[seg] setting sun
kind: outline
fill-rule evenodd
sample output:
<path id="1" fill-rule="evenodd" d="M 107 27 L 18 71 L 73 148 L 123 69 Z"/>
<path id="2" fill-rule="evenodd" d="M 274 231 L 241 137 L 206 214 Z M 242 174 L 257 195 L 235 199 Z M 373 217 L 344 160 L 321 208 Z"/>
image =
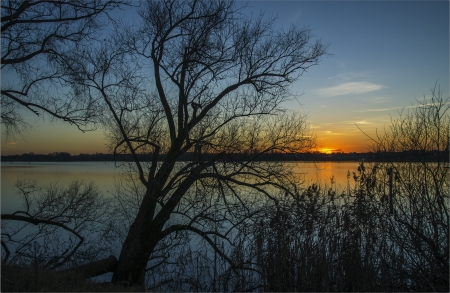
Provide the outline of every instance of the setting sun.
<path id="1" fill-rule="evenodd" d="M 320 152 L 330 154 L 332 152 L 333 152 L 334 149 L 330 148 L 322 148 L 321 147 Z"/>
<path id="2" fill-rule="evenodd" d="M 322 153 L 330 154 L 336 152 L 342 152 L 342 150 L 341 149 L 331 148 L 320 148 L 316 150 Z"/>

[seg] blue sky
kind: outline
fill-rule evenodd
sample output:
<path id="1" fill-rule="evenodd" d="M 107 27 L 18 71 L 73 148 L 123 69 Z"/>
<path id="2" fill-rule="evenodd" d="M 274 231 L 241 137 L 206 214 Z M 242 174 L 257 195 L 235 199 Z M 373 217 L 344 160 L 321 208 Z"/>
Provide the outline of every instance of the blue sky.
<path id="1" fill-rule="evenodd" d="M 414 103 L 416 99 L 430 94 L 430 90 L 438 81 L 445 97 L 449 92 L 449 3 L 445 1 L 321 1 L 317 2 L 303 1 L 266 1 L 262 2 L 250 1 L 249 5 L 278 13 L 280 23 L 297 23 L 309 25 L 316 35 L 330 45 L 329 50 L 330 56 L 324 58 L 320 64 L 307 72 L 294 88 L 304 93 L 300 100 L 305 111 L 309 113 L 310 120 L 325 148 L 340 148 L 345 151 L 361 151 L 367 148 L 369 142 L 355 125 L 359 126 L 366 132 L 373 135 L 376 129 L 380 129 L 389 124 L 391 116 L 397 116 L 397 111 Z"/>
<path id="2" fill-rule="evenodd" d="M 388 125 L 391 118 L 397 116 L 397 111 L 409 106 L 425 95 L 430 95 L 430 90 L 437 82 L 443 92 L 444 97 L 449 95 L 449 1 L 252 1 L 248 1 L 248 12 L 264 10 L 268 16 L 278 15 L 277 25 L 287 27 L 291 24 L 306 25 L 310 27 L 316 36 L 329 45 L 329 56 L 324 57 L 318 66 L 311 67 L 293 86 L 293 92 L 298 94 L 303 93 L 298 102 L 285 106 L 308 113 L 311 126 L 318 136 L 323 148 L 340 149 L 346 152 L 355 151 L 366 151 L 370 142 L 356 125 L 372 136 L 376 130 Z M 40 153 L 47 153 L 55 151 L 67 151 L 73 154 L 84 152 L 106 152 L 102 131 L 85 134 L 80 133 L 76 128 L 59 123 L 51 125 L 46 121 L 37 121 L 35 128 L 26 135 L 26 141 L 19 138 L 7 141 L 2 135 L 2 154 L 31 152 Z"/>

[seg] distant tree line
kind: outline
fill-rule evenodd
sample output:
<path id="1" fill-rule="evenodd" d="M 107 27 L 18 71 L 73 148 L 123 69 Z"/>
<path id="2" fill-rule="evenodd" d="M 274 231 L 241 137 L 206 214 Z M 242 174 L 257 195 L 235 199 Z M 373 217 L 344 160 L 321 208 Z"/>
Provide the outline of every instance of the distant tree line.
<path id="1" fill-rule="evenodd" d="M 345 153 L 337 153 L 327 154 L 323 153 L 307 152 L 302 154 L 268 153 L 262 154 L 255 159 L 253 154 L 245 153 L 238 153 L 230 154 L 223 160 L 232 160 L 245 161 L 250 159 L 258 161 L 355 161 L 378 162 L 395 161 L 400 162 L 421 161 L 425 160 L 430 162 L 445 161 L 449 161 L 449 154 L 448 150 L 440 151 L 417 151 L 385 152 Z M 34 162 L 56 162 L 95 161 L 134 161 L 132 155 L 122 154 L 123 155 L 105 154 L 101 153 L 72 155 L 67 152 L 55 152 L 47 154 L 36 154 L 32 152 L 19 155 L 13 155 L 1 156 L 2 162 L 19 162 L 23 161 Z M 187 152 L 180 157 L 180 161 L 194 161 L 198 155 L 194 152 Z M 143 161 L 152 161 L 153 155 L 151 152 L 146 154 L 137 154 L 138 158 Z M 207 160 L 215 155 L 206 153 L 201 155 Z M 158 161 L 163 161 L 166 155 L 161 153 L 158 157 Z"/>

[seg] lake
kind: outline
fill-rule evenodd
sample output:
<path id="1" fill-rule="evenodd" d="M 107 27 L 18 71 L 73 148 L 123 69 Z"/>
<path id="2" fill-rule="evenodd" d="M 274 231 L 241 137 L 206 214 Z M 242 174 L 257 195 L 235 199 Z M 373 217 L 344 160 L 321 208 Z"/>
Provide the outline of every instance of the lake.
<path id="1" fill-rule="evenodd" d="M 93 181 L 102 193 L 106 195 L 112 190 L 115 181 L 120 172 L 120 168 L 116 167 L 114 162 L 24 162 L 2 162 L 1 167 L 1 213 L 10 213 L 21 207 L 21 198 L 18 194 L 17 190 L 14 186 L 18 179 L 28 179 L 35 180 L 39 183 L 45 185 L 56 182 L 66 184 L 73 180 L 78 179 L 88 182 Z M 347 182 L 347 171 L 356 172 L 359 162 L 293 162 L 285 164 L 293 164 L 295 173 L 307 182 L 317 182 L 330 185 L 330 180 L 333 176 L 338 188 L 346 186 Z"/>

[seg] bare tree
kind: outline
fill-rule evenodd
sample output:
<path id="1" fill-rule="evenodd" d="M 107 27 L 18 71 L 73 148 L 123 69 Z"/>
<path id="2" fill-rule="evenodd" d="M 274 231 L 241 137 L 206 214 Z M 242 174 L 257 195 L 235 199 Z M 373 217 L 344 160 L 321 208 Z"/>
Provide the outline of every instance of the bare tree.
<path id="1" fill-rule="evenodd" d="M 1 63 L 2 77 L 1 100 L 2 109 L 1 114 L 1 121 L 7 135 L 18 134 L 29 126 L 24 118 L 22 109 L 26 109 L 37 115 L 44 113 L 50 114 L 50 117 L 60 119 L 75 125 L 82 131 L 92 122 L 96 120 L 96 101 L 88 96 L 81 96 L 65 87 L 60 79 L 61 73 L 54 65 L 60 60 L 71 54 L 83 42 L 93 43 L 101 34 L 100 29 L 108 23 L 109 14 L 112 10 L 127 2 L 120 0 L 94 1 L 45 1 L 35 0 L 33 1 L 2 1 L 1 8 Z"/>
<path id="2" fill-rule="evenodd" d="M 326 46 L 314 38 L 311 29 L 297 26 L 276 30 L 273 19 L 266 19 L 262 16 L 247 18 L 243 15 L 243 7 L 239 7 L 232 1 L 148 1 L 140 12 L 142 24 L 138 29 L 127 28 L 108 39 L 101 45 L 86 50 L 82 47 L 63 58 L 58 59 L 58 69 L 64 82 L 80 95 L 84 94 L 93 101 L 102 101 L 103 107 L 96 112 L 101 116 L 112 150 L 116 156 L 126 155 L 132 157 L 133 163 L 124 165 L 138 194 L 133 212 L 127 214 L 129 221 L 113 281 L 143 286 L 149 261 L 164 241 L 178 233 L 189 233 L 200 236 L 218 255 L 227 260 L 232 269 L 252 269 L 251 264 L 230 258 L 214 238 L 232 242 L 234 228 L 244 228 L 258 210 L 258 203 L 268 201 L 276 205 L 278 195 L 292 193 L 297 180 L 287 167 L 278 162 L 260 162 L 261 155 L 272 153 L 299 153 L 313 146 L 314 140 L 309 132 L 306 117 L 283 108 L 285 102 L 293 98 L 290 87 L 309 67 L 317 64 L 326 53 Z M 143 153 L 152 158 L 148 162 L 140 159 Z"/>

